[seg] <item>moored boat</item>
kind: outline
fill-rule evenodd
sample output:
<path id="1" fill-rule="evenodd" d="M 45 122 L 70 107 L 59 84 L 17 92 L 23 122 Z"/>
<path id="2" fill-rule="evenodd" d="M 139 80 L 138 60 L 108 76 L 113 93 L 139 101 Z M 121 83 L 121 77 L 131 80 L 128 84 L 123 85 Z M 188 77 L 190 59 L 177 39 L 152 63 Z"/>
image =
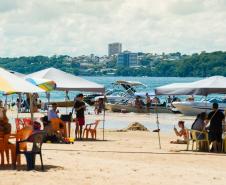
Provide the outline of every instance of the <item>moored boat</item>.
<path id="1" fill-rule="evenodd" d="M 168 108 L 164 105 L 166 104 L 159 104 L 156 106 L 154 105 L 149 108 L 143 107 L 144 108 L 139 108 L 139 109 L 134 106 L 131 104 L 118 104 L 106 103 L 105 108 L 106 106 L 106 109 L 111 111 L 114 112 L 121 112 L 125 113 L 129 112 L 142 113 L 157 113 L 155 112 L 162 113 L 172 113 L 171 109 Z"/>
<path id="2" fill-rule="evenodd" d="M 195 101 L 193 102 L 184 101 L 186 102 L 174 102 L 172 103 L 174 107 L 178 110 L 183 114 L 187 116 L 195 116 L 203 112 L 205 112 L 209 113 L 212 109 L 212 104 L 214 103 L 218 103 L 219 105 L 219 110 L 224 111 L 226 108 L 226 101 L 216 98 L 212 98 L 208 100 Z"/>

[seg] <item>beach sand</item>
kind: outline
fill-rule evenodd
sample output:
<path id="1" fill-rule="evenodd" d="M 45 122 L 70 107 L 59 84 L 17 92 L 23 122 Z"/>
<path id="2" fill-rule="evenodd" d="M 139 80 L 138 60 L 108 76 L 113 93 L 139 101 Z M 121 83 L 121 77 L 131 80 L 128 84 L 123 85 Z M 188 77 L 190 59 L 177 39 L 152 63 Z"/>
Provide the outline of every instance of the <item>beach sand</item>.
<path id="1" fill-rule="evenodd" d="M 105 141 L 101 141 L 102 137 L 102 129 L 98 130 L 98 141 L 77 141 L 73 144 L 43 144 L 43 155 L 45 167 L 45 172 L 40 172 L 40 160 L 37 155 L 36 161 L 38 171 L 26 171 L 25 166 L 19 167 L 17 172 L 9 167 L 5 169 L 1 168 L 0 173 L 0 185 L 41 185 L 39 184 L 47 185 L 66 184 L 64 185 L 79 184 L 85 185 L 106 184 L 122 184 L 129 185 L 146 184 L 155 185 L 159 184 L 170 185 L 175 185 L 179 184 L 188 185 L 194 184 L 217 185 L 225 185 L 226 181 L 226 154 L 221 154 L 205 153 L 185 151 L 187 145 L 173 145 L 168 143 L 172 139 L 177 139 L 172 132 L 166 132 L 167 130 L 161 132 L 161 141 L 162 149 L 159 149 L 158 137 L 157 133 L 137 131 L 123 132 L 117 132 L 111 129 L 105 133 Z M 120 121 L 129 123 L 132 121 L 146 122 L 150 121 L 151 127 L 155 128 L 155 116 L 146 115 L 126 114 L 117 114 L 107 113 L 106 125 L 108 124 L 108 120 L 115 124 L 120 124 Z M 162 129 L 168 124 L 172 126 L 175 121 L 185 118 L 190 125 L 193 118 L 186 118 L 180 115 L 169 114 L 159 114 L 160 120 L 166 125 L 160 125 Z M 88 115 L 87 120 L 93 119 L 93 115 Z M 22 163 L 25 164 L 23 156 Z"/>

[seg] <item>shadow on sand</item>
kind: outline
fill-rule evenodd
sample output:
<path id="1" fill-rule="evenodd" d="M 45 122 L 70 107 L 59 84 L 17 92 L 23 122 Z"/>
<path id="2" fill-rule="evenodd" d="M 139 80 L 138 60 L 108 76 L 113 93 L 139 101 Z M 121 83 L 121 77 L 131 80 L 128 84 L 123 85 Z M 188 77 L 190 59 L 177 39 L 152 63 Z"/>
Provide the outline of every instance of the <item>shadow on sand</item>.
<path id="1" fill-rule="evenodd" d="M 217 156 L 226 157 L 226 155 L 223 153 L 213 153 L 195 152 L 183 150 L 181 150 L 166 152 L 149 152 L 131 151 L 123 151 L 105 150 L 85 150 L 67 149 L 44 149 L 42 150 L 51 151 L 69 152 L 78 152 L 95 153 L 107 153 L 124 154 L 139 154 L 156 155 L 197 155 L 195 156 L 199 155 L 212 156 Z"/>
<path id="2" fill-rule="evenodd" d="M 64 168 L 59 166 L 49 165 L 44 165 L 44 171 L 42 171 L 41 166 L 42 165 L 36 165 L 35 167 L 35 171 L 42 172 L 48 172 L 50 170 L 58 171 L 59 170 L 63 170 Z M 10 171 L 8 170 L 17 171 L 27 171 L 27 166 L 25 165 L 16 166 L 18 167 L 15 169 L 11 166 L 13 165 L 0 165 L 0 170 Z"/>

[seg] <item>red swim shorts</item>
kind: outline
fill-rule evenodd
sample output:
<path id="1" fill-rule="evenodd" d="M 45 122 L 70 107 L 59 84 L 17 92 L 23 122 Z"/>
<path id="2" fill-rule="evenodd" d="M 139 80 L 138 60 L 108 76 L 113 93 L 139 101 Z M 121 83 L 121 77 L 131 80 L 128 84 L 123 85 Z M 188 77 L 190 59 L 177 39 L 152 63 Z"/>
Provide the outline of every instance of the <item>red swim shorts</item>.
<path id="1" fill-rule="evenodd" d="M 85 118 L 77 118 L 77 121 L 80 126 L 83 126 L 85 123 Z"/>

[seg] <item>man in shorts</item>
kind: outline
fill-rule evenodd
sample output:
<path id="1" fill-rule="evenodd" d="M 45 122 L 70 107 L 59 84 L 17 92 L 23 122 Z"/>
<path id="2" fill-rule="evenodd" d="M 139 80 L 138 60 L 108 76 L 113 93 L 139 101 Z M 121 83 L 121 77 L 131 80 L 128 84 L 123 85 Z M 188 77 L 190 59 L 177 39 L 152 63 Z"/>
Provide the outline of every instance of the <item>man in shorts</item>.
<path id="1" fill-rule="evenodd" d="M 217 103 L 213 103 L 213 108 L 212 106 L 213 111 L 209 113 L 208 118 L 209 122 L 210 120 L 209 131 L 209 139 L 212 144 L 212 150 L 215 152 L 220 152 L 221 150 L 222 134 L 223 130 L 222 128 L 222 124 L 224 120 L 225 116 L 218 108 L 218 104 Z"/>
<path id="2" fill-rule="evenodd" d="M 78 94 L 76 97 L 75 104 L 74 102 L 74 107 L 76 114 L 76 124 L 75 135 L 76 139 L 82 139 L 82 135 L 83 125 L 85 125 L 85 117 L 84 113 L 86 109 L 85 103 L 83 102 L 83 98 L 84 98 L 83 94 Z"/>

